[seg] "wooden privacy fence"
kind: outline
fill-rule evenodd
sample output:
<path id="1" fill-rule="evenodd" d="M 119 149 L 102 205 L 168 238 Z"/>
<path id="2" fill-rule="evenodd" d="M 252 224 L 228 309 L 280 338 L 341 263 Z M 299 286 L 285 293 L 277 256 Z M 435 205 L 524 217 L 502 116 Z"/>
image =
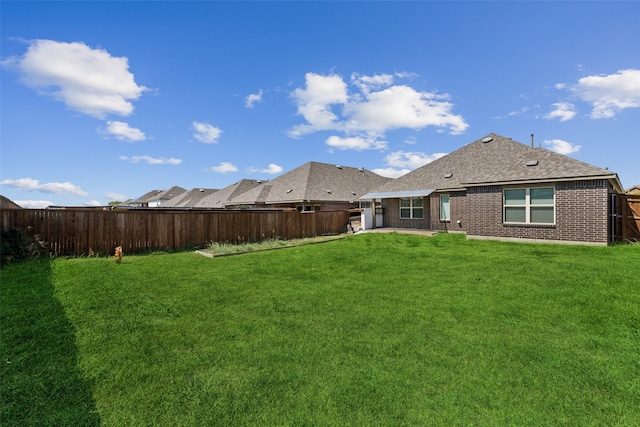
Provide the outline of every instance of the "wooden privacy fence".
<path id="1" fill-rule="evenodd" d="M 115 247 L 122 246 L 125 253 L 137 253 L 150 250 L 177 249 L 192 247 L 202 247 L 211 242 L 227 242 L 231 243 L 252 242 L 275 238 L 290 239 L 343 233 L 351 215 L 346 211 L 315 212 L 303 213 L 292 211 L 234 211 L 162 210 L 158 209 L 142 210 L 108 210 L 73 208 L 69 209 L 0 209 L 1 227 L 15 227 L 21 229 L 31 236 L 38 235 L 50 253 L 60 255 L 113 254 Z"/>
<path id="2" fill-rule="evenodd" d="M 619 202 L 617 204 L 616 209 L 620 233 L 616 233 L 618 238 L 624 242 L 640 242 L 640 195 L 620 195 L 618 198 Z"/>

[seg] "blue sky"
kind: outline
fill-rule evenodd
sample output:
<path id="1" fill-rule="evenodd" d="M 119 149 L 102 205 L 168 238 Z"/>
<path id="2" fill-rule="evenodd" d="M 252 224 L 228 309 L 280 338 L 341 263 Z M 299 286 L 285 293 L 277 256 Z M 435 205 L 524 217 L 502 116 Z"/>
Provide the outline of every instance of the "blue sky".
<path id="1" fill-rule="evenodd" d="M 395 178 L 494 131 L 526 144 L 535 133 L 535 144 L 618 173 L 624 187 L 640 184 L 640 2 L 266 2 L 23 2 L 1 1 L 1 150 L 0 193 L 25 207 L 101 205 L 177 185 L 186 188 L 222 188 L 241 179 L 272 179 L 311 160 L 365 168 Z"/>

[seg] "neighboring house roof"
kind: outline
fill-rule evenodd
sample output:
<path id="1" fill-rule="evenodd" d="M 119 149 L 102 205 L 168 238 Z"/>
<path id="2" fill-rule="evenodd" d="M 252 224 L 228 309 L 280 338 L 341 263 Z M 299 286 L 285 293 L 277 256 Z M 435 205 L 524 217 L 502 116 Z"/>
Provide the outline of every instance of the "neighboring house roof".
<path id="1" fill-rule="evenodd" d="M 130 204 L 134 203 L 135 200 L 133 199 L 128 199 L 124 201 L 119 203 L 116 207 L 126 207 L 130 206 Z"/>
<path id="2" fill-rule="evenodd" d="M 0 208 L 7 209 L 22 209 L 22 207 L 17 204 L 6 197 L 0 195 Z"/>
<path id="3" fill-rule="evenodd" d="M 640 184 L 628 188 L 626 191 L 626 194 L 635 195 L 640 195 Z"/>
<path id="4" fill-rule="evenodd" d="M 132 206 L 148 204 L 159 200 L 167 201 L 174 197 L 175 197 L 184 193 L 188 191 L 183 188 L 178 186 L 174 186 L 167 190 L 153 190 L 147 193 L 136 199 L 127 202 L 127 205 Z"/>
<path id="5" fill-rule="evenodd" d="M 231 199 L 256 187 L 260 186 L 264 182 L 260 180 L 243 179 L 239 181 L 215 192 L 205 197 L 199 202 L 198 207 L 217 208 L 224 208 L 226 203 Z"/>
<path id="6" fill-rule="evenodd" d="M 183 194 L 187 192 L 187 190 L 178 186 L 174 186 L 169 189 L 162 191 L 154 196 L 149 198 L 148 202 L 152 202 L 161 200 L 163 201 L 167 201 L 175 197 Z"/>
<path id="7" fill-rule="evenodd" d="M 204 198 L 218 191 L 217 189 L 194 188 L 171 199 L 163 203 L 161 207 L 175 207 L 186 208 L 201 207 L 200 204 Z"/>
<path id="8" fill-rule="evenodd" d="M 154 197 L 163 192 L 163 190 L 153 190 L 149 192 L 148 192 L 136 199 L 129 201 L 129 205 L 148 203 L 151 199 L 152 201 Z"/>
<path id="9" fill-rule="evenodd" d="M 398 191 L 419 190 L 461 190 L 471 186 L 544 182 L 564 180 L 597 179 L 608 179 L 620 193 L 622 189 L 618 176 L 609 170 L 600 168 L 542 148 L 534 148 L 505 137 L 492 133 L 461 148 L 375 189 L 375 193 L 387 193 L 387 197 L 398 197 L 391 194 Z M 378 194 L 374 197 L 369 194 L 363 199 L 386 198 Z"/>
<path id="10" fill-rule="evenodd" d="M 273 204 L 311 202 L 347 202 L 358 201 L 360 196 L 392 179 L 383 177 L 363 168 L 358 168 L 315 162 L 309 162 L 249 191 L 231 199 L 228 204 Z"/>

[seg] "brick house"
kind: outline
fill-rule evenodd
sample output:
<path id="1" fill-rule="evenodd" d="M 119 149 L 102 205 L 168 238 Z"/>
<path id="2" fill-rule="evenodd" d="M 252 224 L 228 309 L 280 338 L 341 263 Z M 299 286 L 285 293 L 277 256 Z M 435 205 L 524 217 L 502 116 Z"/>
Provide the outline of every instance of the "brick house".
<path id="1" fill-rule="evenodd" d="M 265 181 L 248 191 L 230 198 L 224 205 L 228 208 L 259 209 L 296 209 L 302 212 L 346 210 L 359 207 L 359 200 L 361 196 L 391 179 L 376 174 L 366 169 L 329 164 L 311 161 L 270 181 Z"/>
<path id="2" fill-rule="evenodd" d="M 535 148 L 496 134 L 491 134 L 379 187 L 362 197 L 365 228 L 379 227 L 412 228 L 464 233 L 471 238 L 500 239 L 504 240 L 521 239 L 602 244 L 612 241 L 614 234 L 612 216 L 613 197 L 624 192 L 617 174 L 541 148 Z"/>

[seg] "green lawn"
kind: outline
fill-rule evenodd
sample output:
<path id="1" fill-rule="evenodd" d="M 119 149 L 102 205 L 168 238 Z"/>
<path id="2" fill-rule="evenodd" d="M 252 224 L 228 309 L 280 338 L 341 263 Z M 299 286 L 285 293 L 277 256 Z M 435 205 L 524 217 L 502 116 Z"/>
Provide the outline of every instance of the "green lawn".
<path id="1" fill-rule="evenodd" d="M 191 253 L 127 256 L 117 265 L 112 258 L 57 259 L 10 265 L 2 269 L 1 316 L 1 425 L 77 425 L 140 426 L 144 425 L 369 426 L 469 426 L 640 426 L 640 245 L 597 247 L 522 244 L 465 240 L 461 235 L 418 236 L 394 234 L 358 234 L 327 243 L 211 259 Z"/>

